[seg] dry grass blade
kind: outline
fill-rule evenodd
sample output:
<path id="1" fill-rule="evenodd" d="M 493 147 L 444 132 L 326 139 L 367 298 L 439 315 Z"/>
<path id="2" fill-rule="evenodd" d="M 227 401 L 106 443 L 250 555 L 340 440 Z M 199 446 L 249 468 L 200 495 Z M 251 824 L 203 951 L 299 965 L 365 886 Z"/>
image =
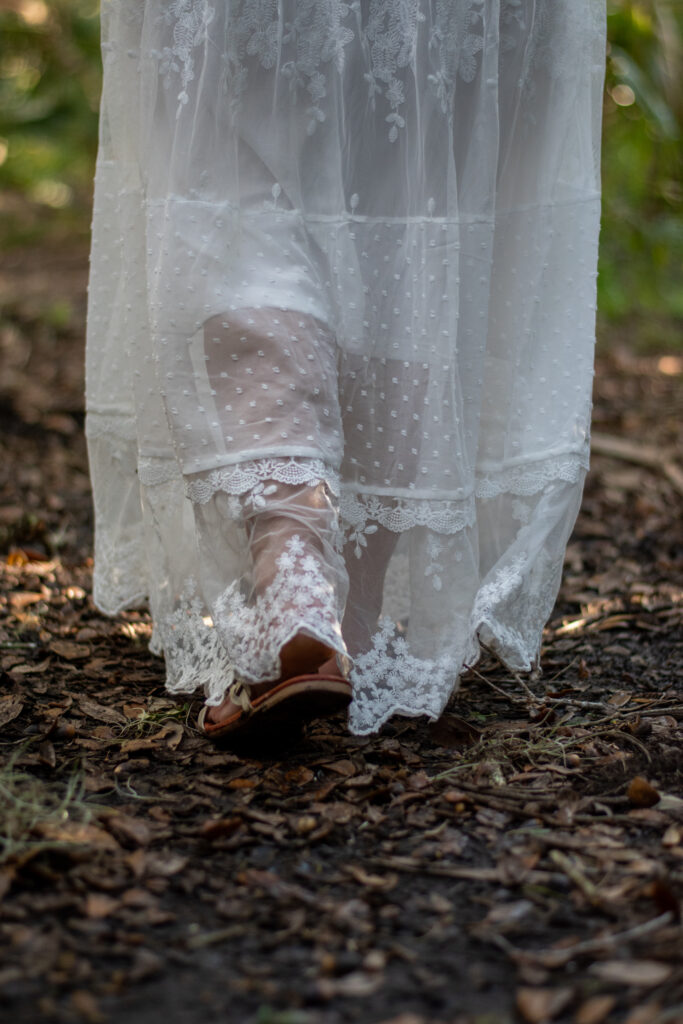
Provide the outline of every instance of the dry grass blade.
<path id="1" fill-rule="evenodd" d="M 94 807 L 86 803 L 82 776 L 76 773 L 70 777 L 61 791 L 53 784 L 48 785 L 38 778 L 15 768 L 16 758 L 0 771 L 0 863 L 6 863 L 40 851 L 62 847 L 65 843 L 58 838 L 60 828 L 69 822 L 86 825 L 93 819 Z"/>

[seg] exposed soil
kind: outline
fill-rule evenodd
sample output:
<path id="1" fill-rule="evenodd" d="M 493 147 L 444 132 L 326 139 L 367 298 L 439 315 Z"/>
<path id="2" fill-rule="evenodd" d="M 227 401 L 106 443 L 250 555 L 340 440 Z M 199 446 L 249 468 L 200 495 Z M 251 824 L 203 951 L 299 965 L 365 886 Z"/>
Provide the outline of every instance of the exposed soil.
<path id="1" fill-rule="evenodd" d="M 546 634 L 542 677 L 519 680 L 490 659 L 471 671 L 439 724 L 398 718 L 374 738 L 350 737 L 341 720 L 315 727 L 283 758 L 246 759 L 211 748 L 193 728 L 200 701 L 180 705 L 164 695 L 161 663 L 148 653 L 149 619 L 142 611 L 107 621 L 91 604 L 91 513 L 82 422 L 82 363 L 86 253 L 80 250 L 15 253 L 0 276 L 0 857 L 0 1018 L 23 1024 L 45 1021 L 127 1024 L 233 1021 L 254 1024 L 503 1024 L 508 1021 L 652 1024 L 683 1022 L 683 945 L 679 914 L 683 889 L 683 793 L 681 651 L 682 544 L 680 463 L 683 359 L 671 355 L 635 359 L 617 347 L 599 361 L 595 399 L 595 453 L 582 510 L 568 553 L 564 587 Z"/>

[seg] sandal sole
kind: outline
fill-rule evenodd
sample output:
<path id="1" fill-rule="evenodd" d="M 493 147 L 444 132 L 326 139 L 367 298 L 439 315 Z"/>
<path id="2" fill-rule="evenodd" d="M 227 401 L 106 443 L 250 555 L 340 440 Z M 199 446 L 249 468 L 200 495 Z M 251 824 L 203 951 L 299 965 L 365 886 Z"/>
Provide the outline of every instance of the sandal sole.
<path id="1" fill-rule="evenodd" d="M 240 711 L 225 722 L 214 726 L 205 720 L 206 709 L 202 709 L 197 726 L 203 734 L 214 743 L 224 746 L 257 740 L 261 743 L 265 740 L 285 742 L 299 735 L 304 724 L 312 720 L 327 717 L 346 710 L 351 700 L 351 684 L 342 677 L 322 677 L 317 674 L 297 677 L 285 681 L 255 700 L 251 712 Z"/>

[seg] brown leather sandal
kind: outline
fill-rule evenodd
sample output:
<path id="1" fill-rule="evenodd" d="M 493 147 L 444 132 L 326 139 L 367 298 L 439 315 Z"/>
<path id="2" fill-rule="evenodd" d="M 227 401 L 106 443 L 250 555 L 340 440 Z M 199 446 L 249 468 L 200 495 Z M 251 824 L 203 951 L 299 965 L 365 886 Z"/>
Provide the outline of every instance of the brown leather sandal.
<path id="1" fill-rule="evenodd" d="M 213 742 L 223 744 L 253 739 L 296 733 L 304 723 L 312 719 L 329 716 L 345 709 L 350 703 L 352 691 L 350 680 L 340 675 L 321 671 L 314 673 L 295 676 L 278 683 L 265 693 L 252 699 L 250 685 L 242 680 L 235 681 L 225 694 L 240 709 L 219 724 L 207 720 L 208 706 L 203 706 L 197 721 L 198 729 Z"/>

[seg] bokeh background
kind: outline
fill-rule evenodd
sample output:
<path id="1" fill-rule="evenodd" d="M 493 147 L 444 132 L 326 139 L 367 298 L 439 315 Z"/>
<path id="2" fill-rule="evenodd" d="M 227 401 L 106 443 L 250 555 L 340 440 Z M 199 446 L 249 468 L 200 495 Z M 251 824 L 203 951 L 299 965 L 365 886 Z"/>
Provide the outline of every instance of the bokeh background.
<path id="1" fill-rule="evenodd" d="M 604 210 L 599 281 L 600 339 L 603 346 L 615 338 L 642 354 L 678 349 L 683 318 L 683 241 L 681 136 L 683 132 L 683 2 L 679 0 L 607 0 L 609 42 L 604 111 Z M 97 143 L 97 111 L 100 87 L 98 0 L 0 0 L 0 251 L 37 245 L 87 246 L 93 169 Z M 68 300 L 52 297 L 42 314 L 57 327 L 67 327 L 71 313 Z"/>

